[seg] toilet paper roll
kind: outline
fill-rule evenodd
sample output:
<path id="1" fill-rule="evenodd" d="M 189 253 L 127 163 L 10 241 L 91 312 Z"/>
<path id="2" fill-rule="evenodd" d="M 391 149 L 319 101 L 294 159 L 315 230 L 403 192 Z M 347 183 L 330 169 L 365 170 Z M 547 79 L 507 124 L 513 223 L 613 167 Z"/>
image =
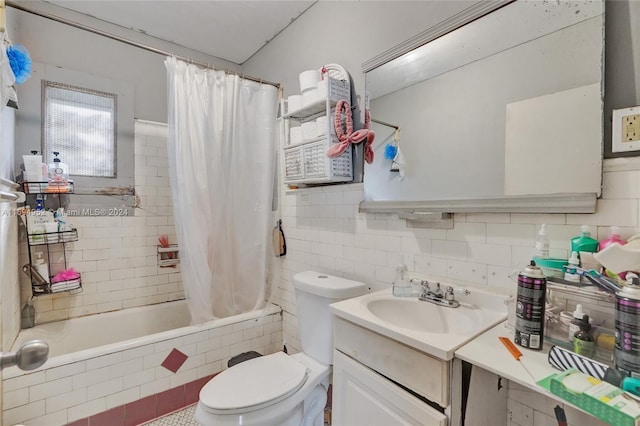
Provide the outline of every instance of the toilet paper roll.
<path id="1" fill-rule="evenodd" d="M 303 105 L 302 100 L 302 95 L 291 95 L 287 97 L 288 103 L 288 107 L 287 112 L 290 113 L 298 110 L 302 108 Z"/>
<path id="2" fill-rule="evenodd" d="M 317 84 L 321 77 L 320 70 L 307 70 L 299 74 L 300 89 L 303 94 L 307 90 L 312 89 L 316 89 Z"/>
<path id="3" fill-rule="evenodd" d="M 316 120 L 316 135 L 319 137 L 326 135 L 327 131 L 327 117 L 325 116 L 321 116 L 323 117 L 318 117 Z"/>
<path id="4" fill-rule="evenodd" d="M 290 130 L 290 139 L 289 143 L 290 145 L 295 144 L 302 142 L 302 131 L 301 127 L 297 126 L 298 127 L 291 127 Z"/>
<path id="5" fill-rule="evenodd" d="M 318 96 L 321 98 L 325 98 L 327 95 L 327 80 L 320 80 L 317 84 L 316 89 L 317 87 Z"/>
<path id="6" fill-rule="evenodd" d="M 316 122 L 314 121 L 310 121 L 302 124 L 301 129 L 302 127 L 302 139 L 304 140 L 308 140 L 312 139 L 316 137 Z"/>
<path id="7" fill-rule="evenodd" d="M 311 89 L 307 90 L 302 94 L 302 101 L 303 107 L 305 107 L 314 103 L 318 100 L 318 96 L 317 95 L 318 93 L 316 88 Z"/>

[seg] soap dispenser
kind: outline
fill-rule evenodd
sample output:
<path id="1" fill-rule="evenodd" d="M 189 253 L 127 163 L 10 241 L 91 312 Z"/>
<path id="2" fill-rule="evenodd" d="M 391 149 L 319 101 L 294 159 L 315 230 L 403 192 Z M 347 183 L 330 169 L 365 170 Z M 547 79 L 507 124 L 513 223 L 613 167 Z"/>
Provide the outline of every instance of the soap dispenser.
<path id="1" fill-rule="evenodd" d="M 393 284 L 393 288 L 392 292 L 394 296 L 403 297 L 408 297 L 412 296 L 413 288 L 406 276 L 408 268 L 407 267 L 402 256 L 400 256 L 400 261 L 396 267 L 395 274 L 395 278 Z"/>
<path id="2" fill-rule="evenodd" d="M 58 158 L 59 152 L 53 152 L 55 157 L 48 167 L 49 177 L 49 185 L 67 185 L 68 183 L 69 175 L 68 166 L 64 163 Z"/>

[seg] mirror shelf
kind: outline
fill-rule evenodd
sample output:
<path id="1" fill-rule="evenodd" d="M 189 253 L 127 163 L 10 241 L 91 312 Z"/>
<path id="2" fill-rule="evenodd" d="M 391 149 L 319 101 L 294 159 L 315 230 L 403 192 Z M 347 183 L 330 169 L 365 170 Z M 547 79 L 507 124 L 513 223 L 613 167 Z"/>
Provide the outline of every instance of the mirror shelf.
<path id="1" fill-rule="evenodd" d="M 359 206 L 359 212 L 382 213 L 410 213 L 423 212 L 446 213 L 595 213 L 597 197 L 595 193 L 569 193 L 561 194 L 494 197 L 471 199 L 412 201 L 362 201 Z"/>

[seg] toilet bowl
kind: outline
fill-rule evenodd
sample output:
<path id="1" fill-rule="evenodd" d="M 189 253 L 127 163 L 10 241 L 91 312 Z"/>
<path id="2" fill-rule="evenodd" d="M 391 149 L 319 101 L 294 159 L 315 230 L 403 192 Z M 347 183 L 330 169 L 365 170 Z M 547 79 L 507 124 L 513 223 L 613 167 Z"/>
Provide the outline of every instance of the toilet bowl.
<path id="1" fill-rule="evenodd" d="M 281 352 L 249 360 L 228 369 L 218 375 L 204 386 L 200 393 L 200 400 L 196 408 L 196 420 L 203 425 L 281 425 L 285 426 L 312 425 L 322 425 L 331 368 L 316 361 L 302 353 L 289 356 Z"/>
<path id="2" fill-rule="evenodd" d="M 333 343 L 332 326 L 329 304 L 366 293 L 367 287 L 362 283 L 311 271 L 297 273 L 293 278 L 296 293 L 300 339 L 303 352 L 291 355 L 280 352 L 248 360 L 229 368 L 212 378 L 201 390 L 195 416 L 200 424 L 208 426 L 216 425 L 307 426 L 322 426 L 324 422 L 324 410 L 331 371 Z"/>

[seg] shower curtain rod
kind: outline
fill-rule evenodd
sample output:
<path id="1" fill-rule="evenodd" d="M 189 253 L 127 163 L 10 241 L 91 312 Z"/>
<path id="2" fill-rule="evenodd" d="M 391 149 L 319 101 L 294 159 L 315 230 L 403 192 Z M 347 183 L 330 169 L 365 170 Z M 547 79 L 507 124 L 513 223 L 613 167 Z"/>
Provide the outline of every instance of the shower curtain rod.
<path id="1" fill-rule="evenodd" d="M 212 65 L 203 63 L 190 58 L 184 57 L 159 49 L 113 34 L 57 16 L 33 10 L 25 7 L 11 0 L 5 0 L 6 6 L 26 12 L 43 18 L 48 19 L 67 25 L 86 31 L 148 51 L 166 56 L 173 56 L 180 60 L 205 68 L 215 69 Z M 224 69 L 223 71 L 229 74 L 237 75 L 244 79 L 264 84 L 275 86 L 281 91 L 281 84 L 249 76 L 236 72 Z"/>

